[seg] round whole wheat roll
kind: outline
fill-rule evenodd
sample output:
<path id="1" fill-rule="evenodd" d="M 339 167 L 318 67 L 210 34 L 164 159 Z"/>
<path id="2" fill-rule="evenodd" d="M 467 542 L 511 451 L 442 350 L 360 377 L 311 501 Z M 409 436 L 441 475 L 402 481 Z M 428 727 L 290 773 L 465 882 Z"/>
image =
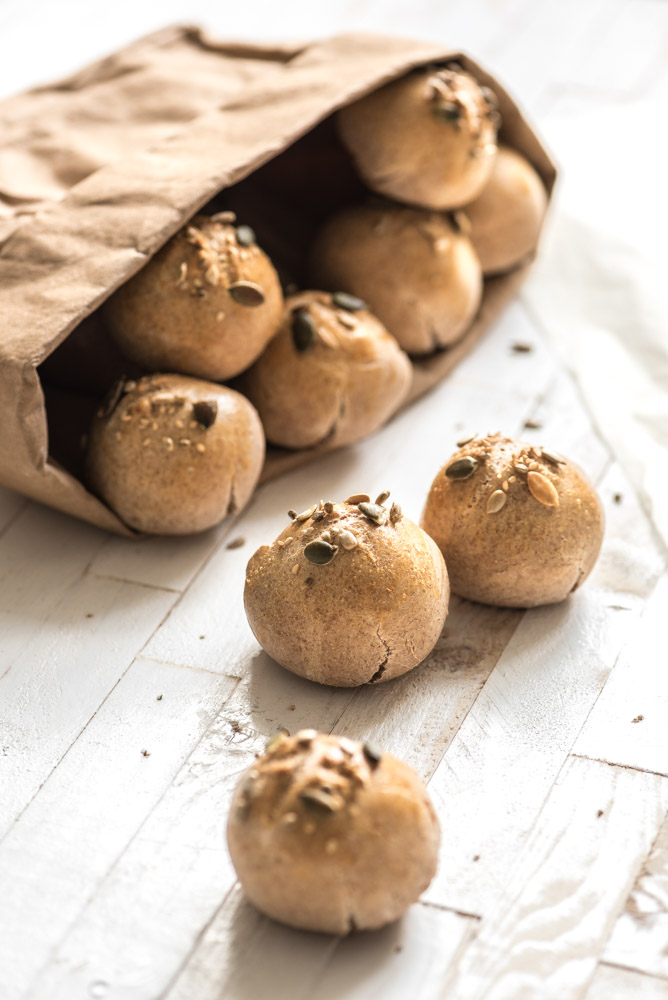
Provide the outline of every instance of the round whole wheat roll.
<path id="1" fill-rule="evenodd" d="M 226 387 L 182 375 L 149 375 L 137 381 L 119 381 L 92 421 L 87 447 L 86 474 L 90 488 L 109 504 L 127 525 L 141 532 L 163 534 L 189 534 L 207 529 L 247 504 L 261 472 L 266 444 L 257 411 L 244 396 Z"/>
<path id="2" fill-rule="evenodd" d="M 485 275 L 502 273 L 515 267 L 535 252 L 547 206 L 547 192 L 541 179 L 533 167 L 521 154 L 507 147 L 500 146 L 491 177 L 478 198 L 466 207 L 465 212 L 471 227 L 470 237 Z"/>
<path id="3" fill-rule="evenodd" d="M 411 384 L 412 370 L 409 359 L 379 321 L 370 313 L 362 301 L 350 295 L 307 291 L 287 299 L 283 323 L 263 354 L 244 376 L 244 390 L 259 412 L 267 439 L 277 445 L 295 449 L 311 447 L 326 442 L 331 448 L 356 442 L 381 427 L 405 400 Z"/>
<path id="4" fill-rule="evenodd" d="M 278 276 L 268 257 L 257 245 L 253 231 L 249 226 L 234 226 L 234 213 L 224 212 L 209 217 L 199 216 L 177 234 L 132 278 L 117 290 L 105 305 L 104 314 L 110 332 L 129 359 L 152 371 L 173 371 L 217 381 L 231 378 L 246 369 L 260 354 L 280 324 L 283 308 L 283 297 Z"/>
<path id="5" fill-rule="evenodd" d="M 347 208 L 327 221 L 317 236 L 311 254 L 312 276 L 316 285 L 326 288 L 344 288 L 364 300 L 404 350 L 413 355 L 423 355 L 448 346 L 460 339 L 473 321 L 482 297 L 482 271 L 471 242 L 462 227 L 467 223 L 458 213 L 453 217 L 431 212 L 379 203 Z"/>
<path id="6" fill-rule="evenodd" d="M 495 157 L 497 129 L 500 121 L 495 95 L 455 63 L 439 69 L 419 69 L 377 90 L 339 111 L 337 121 L 342 140 L 352 155 L 359 174 L 371 190 L 402 202 L 439 210 L 448 210 L 462 206 L 476 198 L 489 178 Z"/>
<path id="7" fill-rule="evenodd" d="M 387 681 L 413 668 L 427 656 L 440 636 L 447 615 L 449 595 L 448 577 L 443 557 L 431 538 L 403 514 L 397 503 L 386 509 L 387 492 L 371 503 L 367 495 L 355 495 L 343 503 L 314 504 L 300 515 L 290 511 L 293 520 L 271 545 L 260 546 L 248 563 L 244 594 L 245 611 L 254 634 L 267 653 L 288 670 L 320 683 L 346 687 Z"/>
<path id="8" fill-rule="evenodd" d="M 266 915 L 299 929 L 342 935 L 359 930 L 376 929 L 398 918 L 428 886 L 436 871 L 440 828 L 424 784 L 412 768 L 391 755 L 343 737 L 304 730 L 292 736 L 278 736 L 246 772 L 234 792 L 227 828 L 228 847 L 237 875 L 250 901 Z"/>
<path id="9" fill-rule="evenodd" d="M 580 586 L 592 570 L 601 547 L 604 525 L 603 507 L 593 485 L 578 466 L 554 452 L 496 434 L 468 441 L 451 457 L 433 481 L 420 522 L 445 555 L 453 593 L 484 604 L 514 607 L 530 607 L 562 601 Z"/>

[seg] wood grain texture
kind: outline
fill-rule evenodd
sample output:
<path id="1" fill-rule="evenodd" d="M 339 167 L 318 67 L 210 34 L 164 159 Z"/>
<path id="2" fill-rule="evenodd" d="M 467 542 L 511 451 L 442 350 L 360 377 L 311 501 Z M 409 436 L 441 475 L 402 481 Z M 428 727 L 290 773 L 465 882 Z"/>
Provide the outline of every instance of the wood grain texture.
<path id="1" fill-rule="evenodd" d="M 614 927 L 604 953 L 605 960 L 617 965 L 629 967 L 647 973 L 663 977 L 668 989 L 668 819 L 661 828 L 650 853 L 642 867 L 637 880 Z"/>
<path id="2" fill-rule="evenodd" d="M 571 757 L 552 789 L 521 855 L 508 873 L 505 890 L 466 954 L 449 994 L 459 1000 L 512 1000 L 527 997 L 555 1000 L 580 996 L 592 976 L 615 915 L 622 903 L 668 809 L 668 780 L 662 777 Z"/>
<path id="3" fill-rule="evenodd" d="M 532 274 L 524 291 L 454 372 L 373 438 L 263 486 L 240 518 L 200 537 L 127 542 L 0 491 L 0 831 L 0 999 L 5 1000 L 400 1000 L 668 1000 L 668 848 L 663 611 L 666 605 L 666 555 L 635 493 L 593 422 L 589 406 L 546 333 L 554 302 L 535 293 Z M 326 689 L 285 672 L 262 652 L 246 624 L 241 597 L 245 566 L 253 549 L 283 530 L 286 509 L 353 492 L 390 489 L 409 517 L 418 519 L 430 481 L 464 434 L 502 430 L 565 453 L 595 477 L 607 511 L 604 549 L 590 581 L 565 605 L 523 613 L 455 601 L 438 647 L 420 668 L 388 685 L 357 690 Z M 365 28 L 452 41 L 491 67 L 530 111 L 549 124 L 552 110 L 567 124 L 581 112 L 652 94 L 662 77 L 668 14 L 659 0 L 565 0 L 557 9 L 523 0 L 392 6 L 377 0 L 316 6 L 300 0 L 277 13 L 268 0 L 217 10 L 206 0 L 171 0 L 158 9 L 121 0 L 107 11 L 69 0 L 65 33 L 61 5 L 5 0 L 0 18 L 0 93 L 54 77 L 169 21 L 198 20 L 219 36 L 304 37 Z M 246 902 L 226 852 L 224 831 L 230 795 L 239 777 L 277 729 L 311 726 L 372 738 L 412 763 L 430 783 L 444 834 L 439 874 L 427 897 L 394 926 L 344 940 L 292 931 L 264 918 Z M 619 193 L 613 163 L 593 194 Z M 636 323 L 642 303 L 618 300 Z M 546 240 L 560 211 L 558 189 Z M 247 539 L 238 550 L 225 547 L 235 535 Z"/>
<path id="4" fill-rule="evenodd" d="M 583 1000 L 668 1000 L 668 981 L 651 977 L 626 969 L 614 967 L 603 963 L 598 966 L 590 987 Z"/>

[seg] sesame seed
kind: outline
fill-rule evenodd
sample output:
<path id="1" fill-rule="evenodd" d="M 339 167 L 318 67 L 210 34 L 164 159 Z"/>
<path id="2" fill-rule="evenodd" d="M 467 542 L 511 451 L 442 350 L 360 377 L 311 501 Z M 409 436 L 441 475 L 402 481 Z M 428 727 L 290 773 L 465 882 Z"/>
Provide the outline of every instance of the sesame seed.
<path id="1" fill-rule="evenodd" d="M 186 438 L 183 438 L 179 440 L 179 445 L 184 446 L 189 446 L 191 443 L 190 439 Z"/>
<path id="2" fill-rule="evenodd" d="M 204 453 L 206 449 L 205 445 L 203 443 L 199 442 L 200 443 L 197 443 L 195 447 L 197 452 L 200 453 Z"/>
<path id="3" fill-rule="evenodd" d="M 168 451 L 170 451 L 170 452 L 174 450 L 174 442 L 172 438 L 170 437 L 164 437 L 163 440 L 166 446 Z"/>
<path id="4" fill-rule="evenodd" d="M 291 572 L 292 572 L 293 575 L 297 574 L 299 571 L 299 564 L 296 563 L 292 568 Z"/>
<path id="5" fill-rule="evenodd" d="M 142 445 L 143 447 L 147 447 L 150 443 L 151 438 L 147 438 L 143 440 Z"/>
<path id="6" fill-rule="evenodd" d="M 118 430 L 115 435 L 115 437 L 117 441 L 121 441 L 122 437 L 121 433 Z"/>

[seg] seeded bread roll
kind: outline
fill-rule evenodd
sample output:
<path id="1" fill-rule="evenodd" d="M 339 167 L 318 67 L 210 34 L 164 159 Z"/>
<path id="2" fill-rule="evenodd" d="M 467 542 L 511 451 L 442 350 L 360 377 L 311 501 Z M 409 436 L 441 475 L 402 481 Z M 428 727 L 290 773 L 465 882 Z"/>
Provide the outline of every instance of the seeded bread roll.
<path id="1" fill-rule="evenodd" d="M 465 211 L 471 226 L 471 240 L 479 258 L 484 274 L 496 274 L 510 270 L 535 251 L 547 206 L 547 192 L 538 174 L 527 160 L 517 152 L 507 147 L 499 147 L 491 178 L 477 199 L 466 207 Z"/>
<path id="2" fill-rule="evenodd" d="M 422 68 L 380 89 L 339 111 L 337 121 L 342 140 L 351 153 L 361 177 L 372 190 L 396 200 L 432 209 L 447 210 L 459 207 L 475 199 L 489 180 L 496 152 L 496 137 L 500 119 L 495 95 L 455 64 L 447 68 L 432 70 Z"/>
<path id="3" fill-rule="evenodd" d="M 446 557 L 453 593 L 480 603 L 511 607 L 530 607 L 562 601 L 586 579 L 594 565 L 601 546 L 604 523 L 603 508 L 593 485 L 577 466 L 556 453 L 498 435 L 467 441 L 436 476 L 428 496 L 421 523 Z"/>
<path id="4" fill-rule="evenodd" d="M 304 730 L 291 737 L 277 737 L 247 772 L 235 790 L 227 828 L 229 851 L 239 879 L 252 904 L 269 916 L 297 928 L 340 935 L 353 931 L 379 928 L 399 917 L 428 886 L 436 871 L 439 841 L 438 821 L 424 785 L 412 768 L 390 755 L 348 739 Z"/>
<path id="5" fill-rule="evenodd" d="M 200 216 L 178 233 L 132 278 L 115 293 L 105 306 L 105 315 L 110 331 L 128 358 L 151 370 L 170 370 L 214 380 L 228 379 L 246 369 L 260 354 L 280 323 L 283 307 L 283 299 L 278 276 L 269 259 L 256 244 L 253 230 L 246 226 L 233 226 L 234 213 L 224 212 L 210 217 Z"/>
<path id="6" fill-rule="evenodd" d="M 244 596 L 246 614 L 255 636 L 270 656 L 292 672 L 324 684 L 348 687 L 389 680 L 415 667 L 427 656 L 440 636 L 447 614 L 449 595 L 448 576 L 441 553 L 429 537 L 394 505 L 388 510 L 382 505 L 390 493 L 383 493 L 371 504 L 367 495 L 357 495 L 342 503 L 315 504 L 299 515 L 289 512 L 294 519 L 271 546 L 261 546 L 248 563 Z"/>
<path id="7" fill-rule="evenodd" d="M 311 252 L 314 283 L 326 288 L 343 288 L 363 299 L 408 354 L 422 355 L 447 346 L 459 339 L 471 324 L 480 304 L 482 292 L 482 272 L 472 244 L 460 227 L 467 222 L 459 213 L 452 218 L 436 213 L 378 203 L 348 208 L 331 218 L 320 231 Z"/>
<path id="8" fill-rule="evenodd" d="M 208 528 L 245 506 L 258 479 L 264 459 L 264 437 L 258 415 L 246 398 L 229 388 L 189 377 L 171 374 L 146 376 L 138 381 L 119 381 L 94 419 L 89 436 L 87 456 L 87 476 L 90 486 L 129 526 L 143 532 L 162 534 L 191 534 Z"/>
<path id="9" fill-rule="evenodd" d="M 244 388 L 260 415 L 267 439 L 277 445 L 290 448 L 307 448 L 326 441 L 332 446 L 349 444 L 367 436 L 384 424 L 406 398 L 412 380 L 412 370 L 409 359 L 379 321 L 369 312 L 362 301 L 349 294 L 308 291 L 287 299 L 283 324 L 260 358 L 244 377 Z"/>

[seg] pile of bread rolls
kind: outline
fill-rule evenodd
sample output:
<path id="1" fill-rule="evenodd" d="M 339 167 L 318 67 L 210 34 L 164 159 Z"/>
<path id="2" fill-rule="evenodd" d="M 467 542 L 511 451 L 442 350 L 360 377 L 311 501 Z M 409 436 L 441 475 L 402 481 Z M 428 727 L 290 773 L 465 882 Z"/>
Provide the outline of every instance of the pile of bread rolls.
<path id="1" fill-rule="evenodd" d="M 447 348 L 465 335 L 479 310 L 485 277 L 518 267 L 534 253 L 547 202 L 546 189 L 532 166 L 518 152 L 498 144 L 500 118 L 494 94 L 455 62 L 420 68 L 337 112 L 339 138 L 366 189 L 366 197 L 326 218 L 309 249 L 307 288 L 283 287 L 274 264 L 258 244 L 254 230 L 229 210 L 195 217 L 105 304 L 103 315 L 108 329 L 127 359 L 146 375 L 114 384 L 93 420 L 86 457 L 88 485 L 132 528 L 147 533 L 182 534 L 204 530 L 246 504 L 260 475 L 266 442 L 287 449 L 340 446 L 358 441 L 384 424 L 407 399 L 412 379 L 411 359 Z M 220 385 L 235 378 L 234 387 Z"/>

